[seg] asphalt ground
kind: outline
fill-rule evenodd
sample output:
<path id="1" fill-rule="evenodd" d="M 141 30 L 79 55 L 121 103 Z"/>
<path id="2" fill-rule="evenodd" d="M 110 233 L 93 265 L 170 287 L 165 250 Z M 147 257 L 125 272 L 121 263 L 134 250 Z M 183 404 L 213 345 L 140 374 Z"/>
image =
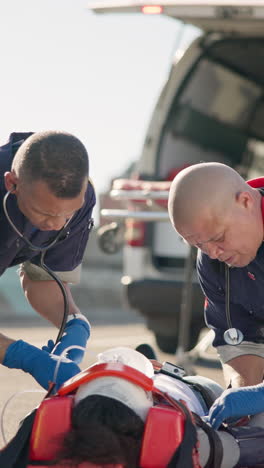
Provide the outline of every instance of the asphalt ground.
<path id="1" fill-rule="evenodd" d="M 33 379 L 30 375 L 18 370 L 8 369 L 0 365 L 0 373 L 1 391 L 0 393 L 1 429 L 4 433 L 6 442 L 16 433 L 20 422 L 33 408 L 37 406 L 44 396 L 45 392 L 41 388 Z M 153 334 L 147 330 L 143 323 L 134 323 L 132 324 L 120 324 L 104 326 L 102 325 L 97 325 L 92 328 L 92 334 L 90 338 L 86 355 L 81 367 L 84 368 L 96 361 L 96 355 L 100 352 L 108 348 L 116 346 L 129 346 L 134 348 L 141 343 L 148 343 L 152 345 L 156 352 L 160 361 L 167 361 L 175 363 L 175 357 L 160 352 L 157 348 Z M 43 346 L 51 338 L 56 339 L 56 328 L 49 326 L 25 326 L 19 325 L 1 327 L 1 331 L 8 336 L 17 339 L 22 339 L 31 343 L 39 347 Z M 222 371 L 218 368 L 208 367 L 206 361 L 201 365 L 194 364 L 195 373 L 212 378 L 223 385 Z M 2 433 L 0 435 L 0 448 L 5 445 Z"/>

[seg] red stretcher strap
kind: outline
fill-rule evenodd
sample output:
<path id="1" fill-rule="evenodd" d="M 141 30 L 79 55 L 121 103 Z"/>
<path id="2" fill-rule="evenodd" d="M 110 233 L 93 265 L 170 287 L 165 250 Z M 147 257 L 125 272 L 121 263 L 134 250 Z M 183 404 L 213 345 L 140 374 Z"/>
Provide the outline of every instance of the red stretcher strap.
<path id="1" fill-rule="evenodd" d="M 153 387 L 153 380 L 144 374 L 137 370 L 129 366 L 123 364 L 119 362 L 110 362 L 108 363 L 96 364 L 84 370 L 63 384 L 58 391 L 58 395 L 66 395 L 72 392 L 77 389 L 80 385 L 88 382 L 96 378 L 101 377 L 112 376 L 122 378 L 142 387 L 145 391 L 151 391 Z"/>

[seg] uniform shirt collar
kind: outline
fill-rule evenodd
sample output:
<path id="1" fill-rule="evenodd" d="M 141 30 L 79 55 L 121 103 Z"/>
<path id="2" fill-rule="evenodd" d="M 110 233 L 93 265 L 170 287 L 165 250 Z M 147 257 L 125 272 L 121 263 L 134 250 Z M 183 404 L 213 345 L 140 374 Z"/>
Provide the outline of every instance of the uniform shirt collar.
<path id="1" fill-rule="evenodd" d="M 248 181 L 247 180 L 247 184 L 254 188 L 264 188 L 264 177 L 259 177 L 261 178 L 252 179 Z M 263 223 L 264 221 L 264 197 L 262 193 L 261 206 L 262 213 Z"/>

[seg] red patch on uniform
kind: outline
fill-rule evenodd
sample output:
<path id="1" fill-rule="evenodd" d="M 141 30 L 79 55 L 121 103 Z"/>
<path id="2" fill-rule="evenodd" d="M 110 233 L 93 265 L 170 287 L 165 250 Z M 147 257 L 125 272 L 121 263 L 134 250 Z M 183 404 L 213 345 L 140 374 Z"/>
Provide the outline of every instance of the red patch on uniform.
<path id="1" fill-rule="evenodd" d="M 248 274 L 248 276 L 251 280 L 255 280 L 256 279 L 254 274 L 250 272 L 246 273 Z"/>
<path id="2" fill-rule="evenodd" d="M 204 308 L 205 309 L 207 309 L 208 305 L 209 305 L 207 297 L 205 297 Z"/>

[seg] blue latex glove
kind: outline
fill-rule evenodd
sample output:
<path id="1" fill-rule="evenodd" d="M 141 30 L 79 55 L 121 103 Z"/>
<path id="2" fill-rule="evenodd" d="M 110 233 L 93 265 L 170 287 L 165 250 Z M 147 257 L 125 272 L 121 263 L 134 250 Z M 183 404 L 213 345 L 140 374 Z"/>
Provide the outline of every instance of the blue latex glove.
<path id="1" fill-rule="evenodd" d="M 238 419 L 244 416 L 257 414 L 264 411 L 264 387 L 262 384 L 256 386 L 236 388 L 225 390 L 219 398 L 214 403 L 210 409 L 208 417 L 208 420 L 214 429 L 218 429 L 222 422 L 231 419 Z"/>
<path id="2" fill-rule="evenodd" d="M 48 353 L 52 353 L 52 349 L 53 350 L 55 346 L 55 342 L 51 339 L 49 339 L 47 343 L 47 345 L 42 346 L 42 350 L 47 352 Z"/>
<path id="3" fill-rule="evenodd" d="M 64 350 L 68 347 L 73 345 L 77 345 L 85 348 L 90 335 L 90 325 L 86 317 L 81 314 L 76 315 L 79 318 L 74 318 L 67 322 L 65 328 L 63 335 L 60 341 L 59 341 L 55 347 L 53 340 L 49 340 L 46 346 L 42 346 L 42 350 L 57 355 L 61 355 Z M 73 349 L 68 352 L 66 357 L 78 364 L 82 361 L 84 355 L 84 351 L 79 349 Z"/>
<path id="4" fill-rule="evenodd" d="M 3 362 L 6 367 L 20 369 L 32 375 L 35 379 L 43 388 L 48 389 L 50 381 L 53 383 L 54 373 L 59 356 L 52 355 L 34 346 L 27 343 L 22 340 L 15 341 L 7 349 Z M 56 390 L 67 380 L 80 372 L 80 370 L 76 363 L 64 358 L 63 358 L 59 367 L 56 382 Z"/>

